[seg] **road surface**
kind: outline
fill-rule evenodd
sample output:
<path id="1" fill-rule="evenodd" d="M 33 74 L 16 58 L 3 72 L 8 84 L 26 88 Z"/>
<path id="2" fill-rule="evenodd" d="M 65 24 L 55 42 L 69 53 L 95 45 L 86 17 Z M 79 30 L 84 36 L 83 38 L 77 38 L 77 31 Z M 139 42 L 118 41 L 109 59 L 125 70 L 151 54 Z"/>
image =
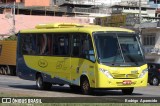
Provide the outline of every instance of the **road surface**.
<path id="1" fill-rule="evenodd" d="M 16 94 L 22 96 L 26 96 L 43 97 L 93 97 L 97 96 L 102 97 L 124 97 L 128 95 L 122 95 L 121 90 L 109 90 L 95 91 L 93 95 L 83 95 L 79 92 L 75 92 L 70 90 L 69 86 L 65 85 L 66 86 L 62 86 L 54 85 L 51 90 L 47 91 L 39 90 L 37 90 L 35 81 L 31 81 L 23 80 L 15 76 L 12 76 L 0 75 L 0 93 L 5 93 Z M 160 86 L 152 86 L 148 85 L 147 87 L 139 88 L 135 88 L 133 94 L 129 96 L 134 97 L 160 97 L 160 92 L 159 94 L 160 88 Z"/>

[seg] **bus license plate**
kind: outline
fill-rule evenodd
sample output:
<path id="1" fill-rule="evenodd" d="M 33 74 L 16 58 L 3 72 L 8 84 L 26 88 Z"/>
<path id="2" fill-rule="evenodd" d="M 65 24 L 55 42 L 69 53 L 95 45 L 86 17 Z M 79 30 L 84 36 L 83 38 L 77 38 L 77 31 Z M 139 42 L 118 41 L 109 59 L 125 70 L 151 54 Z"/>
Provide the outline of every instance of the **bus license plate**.
<path id="1" fill-rule="evenodd" d="M 123 85 L 131 85 L 132 83 L 132 81 L 130 80 L 124 80 L 123 83 Z"/>

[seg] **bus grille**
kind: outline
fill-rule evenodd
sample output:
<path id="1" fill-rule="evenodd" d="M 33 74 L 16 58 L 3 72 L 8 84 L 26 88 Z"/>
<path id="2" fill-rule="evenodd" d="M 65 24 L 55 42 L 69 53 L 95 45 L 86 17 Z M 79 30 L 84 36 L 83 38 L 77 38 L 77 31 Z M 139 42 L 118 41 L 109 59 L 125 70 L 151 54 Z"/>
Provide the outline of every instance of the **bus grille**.
<path id="1" fill-rule="evenodd" d="M 118 79 L 124 78 L 128 78 L 133 79 L 134 78 L 138 78 L 138 74 L 112 74 L 113 76 L 113 78 Z"/>

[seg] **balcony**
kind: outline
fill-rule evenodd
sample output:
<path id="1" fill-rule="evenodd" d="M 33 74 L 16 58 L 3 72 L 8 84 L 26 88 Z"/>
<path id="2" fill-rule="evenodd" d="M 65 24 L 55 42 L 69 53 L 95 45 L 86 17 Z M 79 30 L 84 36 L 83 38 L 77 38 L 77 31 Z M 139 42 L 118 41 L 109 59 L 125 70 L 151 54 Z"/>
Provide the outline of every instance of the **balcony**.
<path id="1" fill-rule="evenodd" d="M 97 9 L 87 8 L 80 8 L 76 7 L 75 9 L 74 7 L 74 12 L 87 13 L 91 13 L 104 14 L 109 14 L 110 12 L 109 8 L 108 10 L 101 9 Z"/>
<path id="2" fill-rule="evenodd" d="M 112 10 L 112 13 L 115 14 L 120 14 L 124 11 L 122 10 Z"/>
<path id="3" fill-rule="evenodd" d="M 83 0 L 70 0 L 63 2 L 66 3 L 73 4 L 77 4 L 90 5 L 95 5 L 95 2 L 91 1 Z"/>

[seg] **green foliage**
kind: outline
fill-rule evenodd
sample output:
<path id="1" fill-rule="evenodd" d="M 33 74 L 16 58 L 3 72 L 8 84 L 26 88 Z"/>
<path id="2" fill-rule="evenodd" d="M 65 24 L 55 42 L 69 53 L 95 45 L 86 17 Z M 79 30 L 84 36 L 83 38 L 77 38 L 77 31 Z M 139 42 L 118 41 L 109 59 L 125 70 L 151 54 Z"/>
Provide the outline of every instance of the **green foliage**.
<path id="1" fill-rule="evenodd" d="M 11 35 L 10 37 L 3 39 L 5 40 L 9 41 L 7 40 L 13 40 L 11 41 L 17 40 L 17 36 L 15 35 Z"/>

